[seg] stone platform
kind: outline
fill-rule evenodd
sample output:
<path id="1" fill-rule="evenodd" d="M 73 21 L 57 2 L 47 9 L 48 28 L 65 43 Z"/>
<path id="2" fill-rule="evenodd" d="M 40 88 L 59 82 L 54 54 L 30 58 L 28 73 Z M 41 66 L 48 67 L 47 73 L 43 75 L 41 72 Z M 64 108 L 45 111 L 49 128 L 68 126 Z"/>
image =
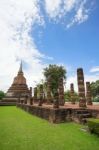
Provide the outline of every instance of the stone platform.
<path id="1" fill-rule="evenodd" d="M 15 106 L 17 102 L 17 98 L 11 97 L 7 97 L 2 100 L 0 100 L 0 106 Z"/>
<path id="2" fill-rule="evenodd" d="M 27 104 L 22 104 L 18 103 L 17 106 L 18 107 L 34 115 L 47 120 L 52 123 L 61 123 L 70 121 L 74 121 L 80 123 L 86 123 L 87 119 L 92 117 L 97 118 L 99 118 L 99 105 L 97 106 L 90 106 L 84 109 L 85 108 L 79 108 L 78 104 L 73 105 L 68 103 L 69 104 L 65 104 L 65 106 L 60 106 L 60 107 L 56 109 L 55 107 L 54 109 L 52 105 L 49 105 L 43 104 L 43 106 L 38 106 L 38 104 L 29 105 Z"/>
<path id="3" fill-rule="evenodd" d="M 21 104 L 17 104 L 17 107 L 19 107 L 28 112 L 34 115 L 47 120 L 52 123 L 60 123 L 68 121 L 70 121 L 70 117 L 68 117 L 68 115 L 71 110 L 69 108 L 67 109 L 63 108 L 59 108 L 57 109 L 47 106 L 41 106 L 35 105 L 37 104 L 30 106 L 32 105 Z"/>

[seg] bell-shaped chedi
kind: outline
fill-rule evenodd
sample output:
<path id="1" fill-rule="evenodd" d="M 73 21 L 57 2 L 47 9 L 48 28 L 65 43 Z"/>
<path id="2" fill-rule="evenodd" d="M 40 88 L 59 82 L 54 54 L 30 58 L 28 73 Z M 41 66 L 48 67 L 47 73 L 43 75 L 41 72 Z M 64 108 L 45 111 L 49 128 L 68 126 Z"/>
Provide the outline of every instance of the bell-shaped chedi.
<path id="1" fill-rule="evenodd" d="M 22 70 L 22 62 L 21 62 L 19 70 L 17 76 L 15 77 L 13 82 L 10 88 L 8 89 L 7 94 L 8 97 L 17 97 L 30 96 L 30 90 L 29 90 L 27 85 L 26 82 L 26 77 L 25 79 L 24 74 Z"/>

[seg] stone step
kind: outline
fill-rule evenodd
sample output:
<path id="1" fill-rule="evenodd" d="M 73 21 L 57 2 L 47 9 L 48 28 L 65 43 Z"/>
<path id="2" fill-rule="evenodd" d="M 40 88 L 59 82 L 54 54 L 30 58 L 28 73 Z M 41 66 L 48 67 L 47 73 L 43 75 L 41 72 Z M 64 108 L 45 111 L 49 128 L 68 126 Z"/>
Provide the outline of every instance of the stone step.
<path id="1" fill-rule="evenodd" d="M 86 124 L 88 119 L 92 117 L 87 117 L 89 118 L 82 118 L 81 122 L 82 124 Z"/>
<path id="2" fill-rule="evenodd" d="M 90 112 L 89 111 L 84 109 L 85 110 L 76 110 L 74 117 L 77 118 L 74 120 L 78 120 L 78 122 L 83 124 L 87 123 L 87 119 L 92 117 Z"/>
<path id="3" fill-rule="evenodd" d="M 16 102 L 0 102 L 0 106 L 15 106 L 16 104 Z"/>
<path id="4" fill-rule="evenodd" d="M 91 114 L 89 113 L 87 114 L 81 114 L 77 116 L 80 118 L 86 118 L 91 117 Z"/>
<path id="5" fill-rule="evenodd" d="M 4 100 L 0 102 L 4 103 L 2 102 L 9 102 L 7 103 L 12 102 L 18 102 L 15 100 Z"/>
<path id="6" fill-rule="evenodd" d="M 86 114 L 90 112 L 87 110 L 78 110 L 77 109 L 76 114 Z"/>

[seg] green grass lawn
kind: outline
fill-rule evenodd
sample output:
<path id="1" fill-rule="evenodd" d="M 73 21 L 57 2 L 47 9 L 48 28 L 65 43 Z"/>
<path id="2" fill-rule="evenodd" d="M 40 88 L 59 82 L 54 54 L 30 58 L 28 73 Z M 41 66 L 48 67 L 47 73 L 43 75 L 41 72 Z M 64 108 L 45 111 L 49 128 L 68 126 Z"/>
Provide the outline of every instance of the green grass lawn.
<path id="1" fill-rule="evenodd" d="M 18 108 L 11 106 L 13 107 L 0 107 L 0 150 L 99 150 L 99 139 L 97 136 L 93 135 L 90 134 L 81 130 L 82 126 L 78 124 L 73 123 L 55 124 L 51 124 L 48 122 L 44 120 L 31 115 Z"/>

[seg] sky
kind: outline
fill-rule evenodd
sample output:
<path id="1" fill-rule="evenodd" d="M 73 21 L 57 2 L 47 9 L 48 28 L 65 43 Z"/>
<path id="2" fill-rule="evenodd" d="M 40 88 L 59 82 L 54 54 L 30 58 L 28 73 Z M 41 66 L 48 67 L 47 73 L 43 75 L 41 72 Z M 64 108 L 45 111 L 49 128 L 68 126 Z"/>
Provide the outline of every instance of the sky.
<path id="1" fill-rule="evenodd" d="M 18 1 L 12 0 L 0 0 L 0 90 L 6 91 L 12 83 L 14 78 L 17 74 L 20 65 L 20 61 L 22 60 L 24 73 L 27 80 L 27 85 L 33 87 L 40 82 L 43 77 L 43 68 L 47 67 L 49 64 L 53 64 L 62 65 L 66 68 L 67 71 L 66 89 L 69 89 L 70 83 L 74 83 L 75 87 L 75 90 L 77 90 L 77 76 L 76 74 L 77 68 L 83 68 L 85 76 L 85 81 L 91 81 L 89 82 L 95 81 L 99 79 L 99 65 L 98 61 L 99 53 L 99 1 L 97 0 L 41 0 L 16 0 Z"/>

